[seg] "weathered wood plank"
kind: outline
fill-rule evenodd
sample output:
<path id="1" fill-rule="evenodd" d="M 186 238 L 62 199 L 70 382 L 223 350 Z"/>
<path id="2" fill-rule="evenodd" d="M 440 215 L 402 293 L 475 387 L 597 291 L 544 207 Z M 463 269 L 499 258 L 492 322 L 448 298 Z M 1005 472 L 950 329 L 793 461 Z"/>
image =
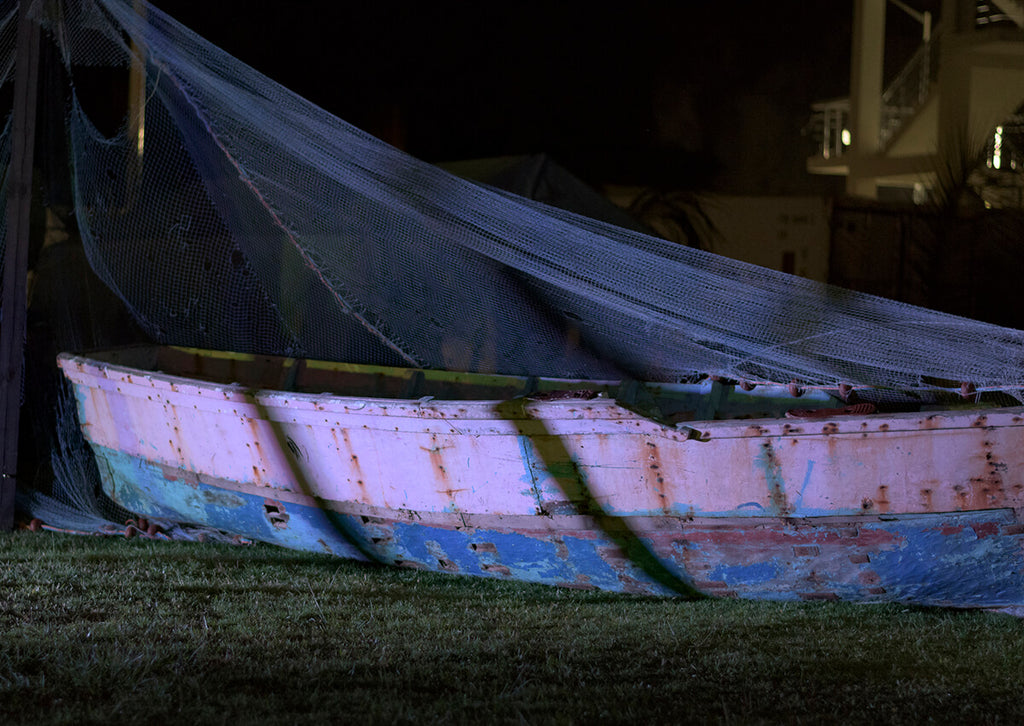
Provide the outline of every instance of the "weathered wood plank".
<path id="1" fill-rule="evenodd" d="M 0 411 L 0 530 L 12 529 L 13 525 L 17 462 L 25 329 L 26 281 L 29 244 L 29 226 L 39 54 L 39 26 L 28 17 L 28 3 L 22 1 L 18 23 L 12 131 L 12 156 L 8 175 L 7 222 L 2 293 L 2 318 L 0 324 Z"/>

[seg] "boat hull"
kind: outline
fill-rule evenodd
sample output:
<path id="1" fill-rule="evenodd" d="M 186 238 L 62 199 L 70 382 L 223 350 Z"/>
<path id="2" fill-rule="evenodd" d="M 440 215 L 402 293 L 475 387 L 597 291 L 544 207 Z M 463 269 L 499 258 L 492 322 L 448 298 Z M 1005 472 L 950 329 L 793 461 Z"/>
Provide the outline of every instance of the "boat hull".
<path id="1" fill-rule="evenodd" d="M 710 595 L 783 600 L 826 599 L 987 607 L 1024 605 L 1024 524 L 1021 519 L 1024 415 L 1020 409 L 787 419 L 689 421 L 679 428 L 645 418 L 609 399 L 420 400 L 293 392 L 209 382 L 68 355 L 60 363 L 75 384 L 83 428 L 96 454 L 105 490 L 119 503 L 138 514 L 203 524 L 270 543 L 402 566 L 555 585 L 661 595 Z"/>

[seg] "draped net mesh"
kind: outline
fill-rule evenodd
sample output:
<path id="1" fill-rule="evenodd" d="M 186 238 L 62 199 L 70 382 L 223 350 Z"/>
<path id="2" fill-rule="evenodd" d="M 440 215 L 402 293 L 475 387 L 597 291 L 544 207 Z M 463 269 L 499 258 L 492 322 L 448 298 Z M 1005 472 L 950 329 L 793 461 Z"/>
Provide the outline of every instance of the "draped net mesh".
<path id="1" fill-rule="evenodd" d="M 42 92 L 64 94 L 75 213 L 90 264 L 153 339 L 164 343 L 356 362 L 565 377 L 683 380 L 696 374 L 830 386 L 840 383 L 912 389 L 970 383 L 1009 391 L 1024 386 L 1024 333 L 848 291 L 721 257 L 593 220 L 458 178 L 395 149 L 282 87 L 185 28 L 156 8 L 128 0 L 37 0 L 34 12 L 62 59 L 68 84 Z M 103 65 L 144 71 L 144 104 L 126 102 L 120 133 L 102 132 L 85 104 L 89 70 Z M 14 48 L 0 31 L 0 73 L 8 79 Z M 9 2 L 0 17 L 10 27 Z"/>

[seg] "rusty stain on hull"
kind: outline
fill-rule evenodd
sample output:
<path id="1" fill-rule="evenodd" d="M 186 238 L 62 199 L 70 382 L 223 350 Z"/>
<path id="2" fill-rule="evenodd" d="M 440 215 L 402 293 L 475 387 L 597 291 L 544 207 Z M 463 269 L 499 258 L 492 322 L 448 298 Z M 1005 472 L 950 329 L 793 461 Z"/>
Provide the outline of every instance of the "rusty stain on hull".
<path id="1" fill-rule="evenodd" d="M 787 515 L 790 510 L 785 490 L 785 482 L 777 456 L 770 440 L 766 440 L 761 445 L 763 452 L 761 461 L 768 490 L 768 495 L 771 506 L 771 511 L 780 515 Z"/>

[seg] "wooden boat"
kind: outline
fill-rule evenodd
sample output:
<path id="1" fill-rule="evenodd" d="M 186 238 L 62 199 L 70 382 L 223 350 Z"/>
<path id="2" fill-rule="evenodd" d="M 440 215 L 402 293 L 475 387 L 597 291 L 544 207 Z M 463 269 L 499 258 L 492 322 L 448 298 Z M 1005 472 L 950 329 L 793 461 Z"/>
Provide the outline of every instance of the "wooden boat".
<path id="1" fill-rule="evenodd" d="M 76 388 L 80 418 L 110 497 L 140 515 L 207 525 L 265 542 L 408 567 L 567 586 L 662 595 L 909 602 L 969 607 L 1024 605 L 1024 408 L 969 406 L 957 409 L 923 405 L 897 413 L 846 404 L 831 392 L 761 384 L 752 390 L 718 380 L 672 385 L 538 379 L 376 367 L 163 347 L 142 347 L 84 355 L 61 354 L 59 364 Z"/>

